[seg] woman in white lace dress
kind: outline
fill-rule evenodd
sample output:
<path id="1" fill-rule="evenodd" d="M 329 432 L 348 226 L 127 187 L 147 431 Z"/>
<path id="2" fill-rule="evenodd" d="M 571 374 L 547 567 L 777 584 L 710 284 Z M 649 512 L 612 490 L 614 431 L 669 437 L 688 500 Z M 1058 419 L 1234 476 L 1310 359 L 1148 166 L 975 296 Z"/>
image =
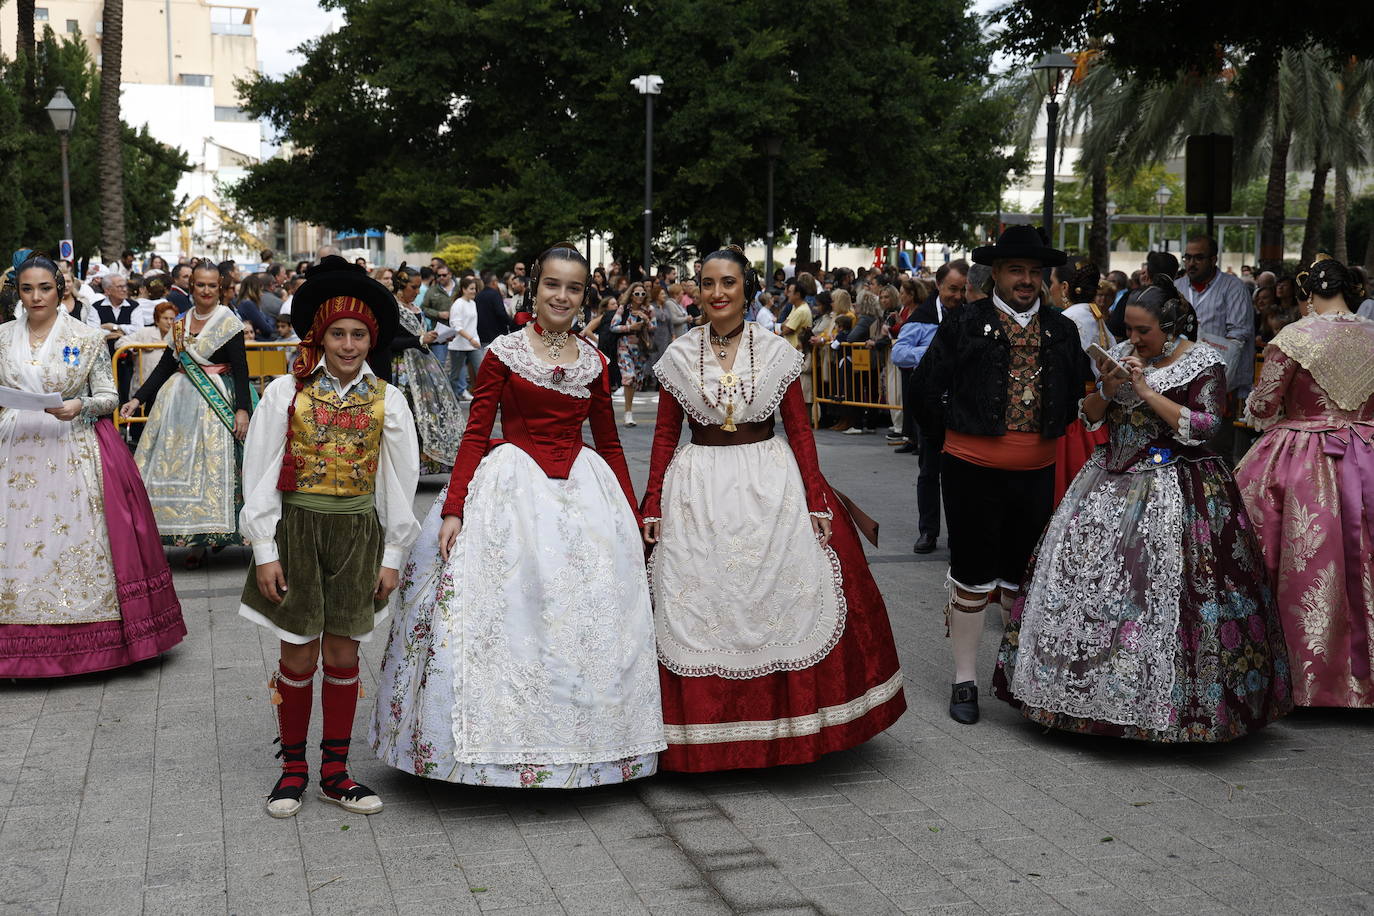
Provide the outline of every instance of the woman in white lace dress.
<path id="1" fill-rule="evenodd" d="M 1124 312 L 1131 339 L 1112 348 L 1111 355 L 1130 370 L 1130 378 L 1117 378 L 1103 365 L 1100 391 L 1085 397 L 1080 413 L 1089 430 L 1109 424 L 1109 443 L 1092 455 L 1071 484 L 1040 542 L 1000 649 L 995 692 L 1036 723 L 1065 730 L 1159 742 L 1223 742 L 1252 732 L 1287 713 L 1293 706 L 1287 650 L 1256 536 L 1235 482 L 1225 464 L 1204 445 L 1224 419 L 1225 365 L 1218 351 L 1185 339 L 1197 329 L 1193 312 L 1167 279 L 1134 295 Z"/>
<path id="2" fill-rule="evenodd" d="M 401 600 L 382 666 L 370 740 L 384 762 L 418 775 L 453 782 L 512 787 L 576 788 L 627 781 L 656 772 L 658 752 L 665 747 L 650 601 L 632 485 L 615 427 L 605 359 L 593 345 L 568 333 L 583 304 L 588 265 L 572 245 L 559 245 L 540 256 L 532 277 L 534 322 L 493 342 L 481 365 L 467 426 L 448 488 L 426 520 L 402 575 Z M 583 448 L 581 429 L 588 419 L 596 448 Z M 490 438 L 499 411 L 503 439 Z"/>

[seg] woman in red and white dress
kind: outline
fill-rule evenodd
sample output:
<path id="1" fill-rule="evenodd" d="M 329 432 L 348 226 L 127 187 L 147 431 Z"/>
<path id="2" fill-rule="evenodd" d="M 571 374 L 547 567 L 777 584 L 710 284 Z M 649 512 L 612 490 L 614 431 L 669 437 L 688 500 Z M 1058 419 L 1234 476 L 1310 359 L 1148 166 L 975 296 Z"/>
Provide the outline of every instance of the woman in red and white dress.
<path id="1" fill-rule="evenodd" d="M 742 317 L 758 281 L 741 251 L 734 247 L 711 254 L 702 262 L 701 303 L 710 323 L 675 340 L 654 368 L 661 387 L 649 482 L 642 510 L 646 540 L 656 545 L 650 564 L 667 748 L 659 760 L 661 769 L 696 772 L 810 762 L 823 754 L 859 745 L 892 724 L 906 708 L 902 677 L 883 600 L 869 570 L 855 526 L 820 471 L 800 384 L 803 356 L 780 337 L 760 332 Z M 773 437 L 773 415 L 780 405 L 787 444 Z M 691 429 L 691 443 L 677 447 L 684 417 Z"/>
<path id="2" fill-rule="evenodd" d="M 616 783 L 651 775 L 664 744 L 650 601 L 633 490 L 616 430 L 605 359 L 592 344 L 570 333 L 588 282 L 588 264 L 572 245 L 550 248 L 535 263 L 526 305 L 536 320 L 492 342 L 481 365 L 467 423 L 447 492 L 435 503 L 403 571 L 400 604 L 381 669 L 370 740 L 383 762 L 428 778 L 491 786 L 573 788 Z M 595 448 L 583 448 L 581 428 L 589 420 Z M 504 439 L 490 437 L 499 411 Z"/>

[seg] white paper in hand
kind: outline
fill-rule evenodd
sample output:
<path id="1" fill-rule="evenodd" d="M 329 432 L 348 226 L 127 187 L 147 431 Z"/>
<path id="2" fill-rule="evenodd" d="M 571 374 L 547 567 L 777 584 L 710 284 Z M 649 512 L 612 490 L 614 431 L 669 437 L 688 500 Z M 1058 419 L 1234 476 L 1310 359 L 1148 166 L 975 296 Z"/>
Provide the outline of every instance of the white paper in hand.
<path id="1" fill-rule="evenodd" d="M 12 409 L 41 411 L 49 408 L 60 407 L 63 403 L 63 398 L 59 393 L 53 392 L 36 393 L 24 390 L 0 386 L 0 407 Z"/>
<path id="2" fill-rule="evenodd" d="M 446 343 L 457 336 L 457 331 L 443 322 L 436 322 L 433 330 L 437 334 L 436 343 Z"/>

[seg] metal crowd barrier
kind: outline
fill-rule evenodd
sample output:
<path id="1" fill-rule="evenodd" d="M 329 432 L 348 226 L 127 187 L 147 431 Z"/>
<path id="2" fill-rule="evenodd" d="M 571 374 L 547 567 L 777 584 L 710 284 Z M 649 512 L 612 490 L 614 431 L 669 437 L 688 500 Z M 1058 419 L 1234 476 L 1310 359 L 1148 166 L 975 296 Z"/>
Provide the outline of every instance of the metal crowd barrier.
<path id="1" fill-rule="evenodd" d="M 894 375 L 888 371 L 890 348 L 869 347 L 862 343 L 840 343 L 837 348 L 828 345 L 811 349 L 811 372 L 813 423 L 817 420 L 821 404 L 895 411 L 901 409 L 901 385 L 892 383 Z"/>
<path id="2" fill-rule="evenodd" d="M 246 345 L 250 383 L 255 385 L 260 394 L 271 380 L 288 372 L 288 354 L 297 347 L 297 343 L 248 341 Z M 113 354 L 114 365 L 118 366 L 121 360 L 141 359 L 141 353 L 145 351 L 162 351 L 166 348 L 164 343 L 136 343 L 118 347 Z M 124 424 L 143 423 L 147 421 L 147 405 L 140 405 L 139 412 L 133 417 L 124 420 L 116 409 L 113 419 L 117 429 Z"/>

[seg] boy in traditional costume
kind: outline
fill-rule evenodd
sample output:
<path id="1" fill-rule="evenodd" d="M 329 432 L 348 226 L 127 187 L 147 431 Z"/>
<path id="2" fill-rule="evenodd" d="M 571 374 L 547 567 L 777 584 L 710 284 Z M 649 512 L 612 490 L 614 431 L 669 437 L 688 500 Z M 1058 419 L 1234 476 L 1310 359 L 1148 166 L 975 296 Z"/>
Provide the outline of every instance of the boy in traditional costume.
<path id="1" fill-rule="evenodd" d="M 271 700 L 276 705 L 283 769 L 266 806 L 273 818 L 295 815 L 309 781 L 305 750 L 317 661 L 323 656 L 320 798 L 354 813 L 374 814 L 383 808 L 376 793 L 348 778 L 347 758 L 359 692 L 358 649 L 386 615 L 399 570 L 420 529 L 412 508 L 418 475 L 418 446 L 413 417 L 402 392 L 379 377 L 367 360 L 385 373 L 399 319 L 393 295 L 359 268 L 331 255 L 310 271 L 294 299 L 291 320 L 301 340 L 291 373 L 268 385 L 249 430 L 244 457 L 244 503 L 240 526 L 255 551 L 238 613 L 276 632 L 281 640 L 281 665 L 270 681 Z"/>

